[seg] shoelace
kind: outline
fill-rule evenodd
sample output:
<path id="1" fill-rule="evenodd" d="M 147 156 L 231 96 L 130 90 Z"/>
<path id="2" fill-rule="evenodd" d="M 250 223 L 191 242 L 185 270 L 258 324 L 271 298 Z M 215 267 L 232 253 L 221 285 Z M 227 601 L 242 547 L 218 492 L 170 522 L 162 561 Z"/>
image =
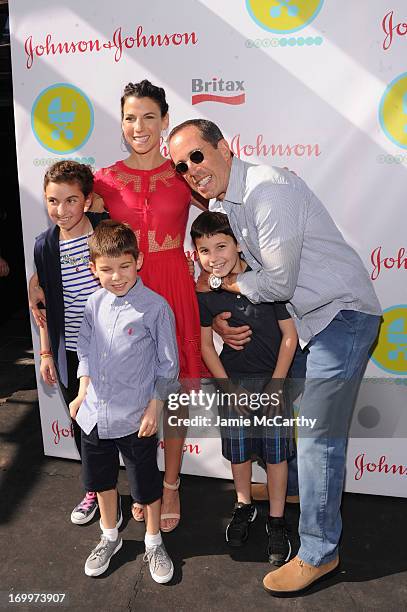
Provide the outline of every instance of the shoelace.
<path id="1" fill-rule="evenodd" d="M 157 545 L 150 548 L 145 552 L 143 560 L 151 563 L 151 559 L 155 554 L 155 562 L 153 570 L 154 572 L 161 567 L 167 567 L 167 561 L 162 545 Z"/>
<path id="2" fill-rule="evenodd" d="M 101 539 L 98 545 L 92 550 L 91 555 L 94 557 L 100 557 L 102 553 L 104 553 L 108 547 L 109 541 L 106 536 L 102 535 Z"/>
<path id="3" fill-rule="evenodd" d="M 95 500 L 95 496 L 91 494 L 87 493 L 86 494 L 82 501 L 78 506 L 78 510 L 81 509 L 87 510 L 94 504 Z"/>
<path id="4" fill-rule="evenodd" d="M 253 514 L 253 510 L 252 509 L 248 512 L 246 508 L 244 506 L 242 507 L 238 507 L 234 509 L 233 516 L 233 522 L 240 524 L 251 520 Z"/>

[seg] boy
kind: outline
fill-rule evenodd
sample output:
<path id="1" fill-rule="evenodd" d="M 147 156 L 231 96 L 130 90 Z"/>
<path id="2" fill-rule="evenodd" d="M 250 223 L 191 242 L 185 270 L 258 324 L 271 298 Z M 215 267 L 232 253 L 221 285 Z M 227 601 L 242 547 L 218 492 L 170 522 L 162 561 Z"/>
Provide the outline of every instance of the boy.
<path id="1" fill-rule="evenodd" d="M 149 562 L 151 576 L 157 583 L 167 583 L 173 576 L 173 565 L 164 546 L 159 528 L 162 490 L 162 482 L 157 464 L 157 440 L 155 435 L 163 402 L 171 389 L 177 388 L 178 362 L 174 317 L 169 305 L 162 297 L 145 287 L 137 273 L 142 264 L 143 256 L 138 250 L 136 236 L 128 225 L 112 221 L 103 221 L 89 239 L 91 269 L 103 288 L 88 298 L 78 339 L 78 348 L 80 385 L 78 397 L 70 403 L 70 413 L 82 429 L 83 478 L 86 488 L 97 491 L 101 518 L 102 535 L 100 542 L 87 558 L 84 572 L 90 576 L 100 575 L 107 569 L 111 558 L 123 545 L 116 526 L 117 509 L 117 484 L 120 450 L 127 470 L 132 498 L 144 506 L 146 517 L 145 555 L 144 560 Z"/>
<path id="2" fill-rule="evenodd" d="M 297 336 L 294 325 L 284 305 L 267 303 L 253 304 L 244 296 L 223 291 L 221 287 L 222 279 L 231 273 L 241 273 L 250 270 L 246 262 L 240 258 L 240 249 L 225 214 L 205 211 L 192 223 L 191 234 L 203 269 L 210 273 L 208 292 L 198 294 L 201 322 L 201 343 L 203 360 L 216 379 L 231 378 L 239 392 L 244 388 L 251 392 L 271 394 L 281 387 L 290 367 L 297 345 Z M 231 427 L 221 428 L 222 454 L 231 464 L 237 497 L 232 519 L 226 529 L 226 540 L 230 546 L 242 546 L 248 537 L 250 523 L 256 518 L 257 512 L 250 495 L 252 455 L 257 455 L 267 463 L 267 477 L 269 496 L 269 514 L 266 525 L 268 540 L 267 552 L 270 563 L 280 566 L 289 559 L 291 552 L 284 519 L 284 510 L 287 482 L 287 459 L 289 455 L 288 440 L 281 439 L 277 427 L 238 427 L 232 432 Z M 215 349 L 211 326 L 213 318 L 218 314 L 227 311 L 231 312 L 230 324 L 236 326 L 250 324 L 252 331 L 251 341 L 240 351 L 236 351 L 225 345 L 219 357 Z"/>
<path id="3" fill-rule="evenodd" d="M 44 195 L 49 217 L 54 225 L 39 236 L 36 240 L 34 250 L 34 258 L 38 276 L 35 281 L 40 284 L 44 291 L 47 314 L 47 320 L 40 329 L 40 373 L 45 383 L 54 387 L 59 380 L 62 395 L 67 406 L 77 396 L 78 390 L 77 370 L 78 362 L 76 351 L 77 337 L 87 299 L 90 294 L 100 287 L 89 268 L 89 260 L 88 237 L 100 221 L 108 217 L 107 213 L 94 213 L 84 212 L 90 207 L 93 188 L 93 175 L 89 166 L 68 160 L 64 160 L 56 163 L 49 168 L 44 177 Z M 71 513 L 71 521 L 76 524 L 88 523 L 93 517 L 98 507 L 96 493 L 89 491 Z M 74 439 L 79 453 L 81 455 L 81 438 L 80 428 L 73 422 Z"/>

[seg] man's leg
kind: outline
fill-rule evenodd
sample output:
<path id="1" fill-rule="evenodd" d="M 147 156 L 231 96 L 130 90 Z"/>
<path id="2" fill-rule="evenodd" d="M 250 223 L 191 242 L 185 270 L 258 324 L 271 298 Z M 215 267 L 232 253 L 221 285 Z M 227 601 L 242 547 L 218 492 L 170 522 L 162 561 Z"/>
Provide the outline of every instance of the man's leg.
<path id="1" fill-rule="evenodd" d="M 299 433 L 298 448 L 299 486 L 301 510 L 299 530 L 301 544 L 298 556 L 283 568 L 277 571 L 273 577 L 269 574 L 264 581 L 264 587 L 272 593 L 298 593 L 337 565 L 338 545 L 341 529 L 340 507 L 344 478 L 347 435 L 350 421 L 359 386 L 367 361 L 370 349 L 377 335 L 380 317 L 349 311 L 341 311 L 327 327 L 311 341 L 308 347 L 306 382 L 300 406 L 300 416 L 317 419 L 315 429 Z"/>

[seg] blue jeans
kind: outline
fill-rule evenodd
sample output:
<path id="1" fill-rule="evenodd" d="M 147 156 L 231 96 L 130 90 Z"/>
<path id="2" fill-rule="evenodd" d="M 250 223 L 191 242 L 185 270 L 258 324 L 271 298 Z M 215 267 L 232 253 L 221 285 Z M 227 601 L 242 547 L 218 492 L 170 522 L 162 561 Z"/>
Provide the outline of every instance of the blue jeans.
<path id="1" fill-rule="evenodd" d="M 303 561 L 315 566 L 331 561 L 338 556 L 338 544 L 342 528 L 340 509 L 344 479 L 348 430 L 358 391 L 369 356 L 369 352 L 378 332 L 380 317 L 359 312 L 343 310 L 339 312 L 330 324 L 312 339 L 304 351 L 298 351 L 293 375 L 297 376 L 305 366 L 305 382 L 299 410 L 299 416 L 318 419 L 315 429 L 299 433 L 297 453 L 300 502 L 301 511 L 299 529 L 301 543 L 298 555 Z"/>

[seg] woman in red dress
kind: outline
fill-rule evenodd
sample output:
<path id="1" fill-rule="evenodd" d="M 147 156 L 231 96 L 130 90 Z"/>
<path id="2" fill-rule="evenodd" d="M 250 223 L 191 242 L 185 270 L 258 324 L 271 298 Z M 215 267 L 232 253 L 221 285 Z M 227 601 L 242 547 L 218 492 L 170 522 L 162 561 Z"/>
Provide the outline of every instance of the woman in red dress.
<path id="1" fill-rule="evenodd" d="M 96 195 L 92 209 L 100 210 L 104 206 L 112 219 L 128 223 L 133 229 L 137 237 L 140 249 L 144 254 L 144 261 L 140 274 L 145 285 L 165 298 L 171 306 L 175 316 L 181 379 L 199 379 L 201 375 L 200 336 L 200 323 L 194 283 L 183 248 L 185 234 L 191 200 L 191 192 L 185 181 L 176 173 L 171 161 L 164 158 L 159 150 L 162 131 L 167 129 L 169 121 L 167 104 L 164 90 L 144 80 L 139 83 L 126 85 L 121 101 L 122 127 L 124 139 L 131 151 L 128 157 L 96 172 L 94 190 Z M 183 436 L 165 437 L 164 451 L 165 467 L 161 531 L 171 531 L 178 525 L 180 517 L 180 504 L 178 492 L 180 467 L 184 443 Z M 132 507 L 135 520 L 143 520 L 143 508 L 136 503 Z"/>

